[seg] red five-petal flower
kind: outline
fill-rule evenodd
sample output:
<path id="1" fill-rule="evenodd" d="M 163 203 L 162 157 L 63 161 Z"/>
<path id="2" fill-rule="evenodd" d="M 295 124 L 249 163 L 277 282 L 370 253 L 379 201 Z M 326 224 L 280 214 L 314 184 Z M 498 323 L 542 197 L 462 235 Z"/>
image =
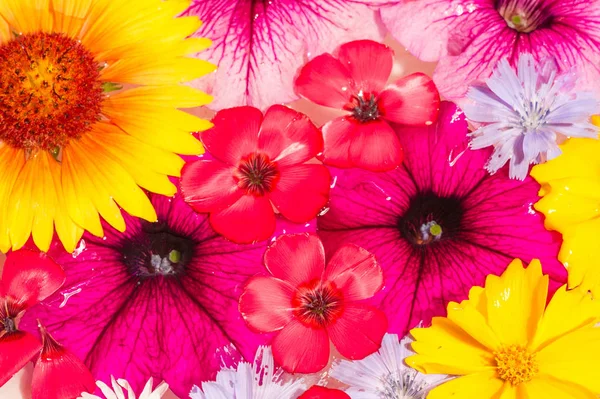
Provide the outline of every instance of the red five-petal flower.
<path id="1" fill-rule="evenodd" d="M 30 334 L 17 330 L 17 320 L 26 309 L 43 300 L 57 290 L 64 282 L 65 276 L 61 267 L 55 263 L 43 253 L 25 250 L 8 253 L 4 266 L 0 283 L 0 386 L 6 382 L 41 350 L 41 345 L 37 339 Z"/>
<path id="2" fill-rule="evenodd" d="M 325 388 L 325 387 L 314 385 L 297 399 L 350 399 L 350 396 L 341 390 Z"/>
<path id="3" fill-rule="evenodd" d="M 393 52 L 386 45 L 367 40 L 348 42 L 339 48 L 337 58 L 327 53 L 317 56 L 302 68 L 295 82 L 295 87 L 298 94 L 318 104 L 349 111 L 348 115 L 334 119 L 323 126 L 324 144 L 323 161 L 327 164 L 345 168 L 355 166 L 375 171 L 384 171 L 393 169 L 402 163 L 403 155 L 401 144 L 390 122 L 413 126 L 422 126 L 432 123 L 437 117 L 440 100 L 437 89 L 430 78 L 420 73 L 412 74 L 386 86 L 393 67 Z"/>
<path id="4" fill-rule="evenodd" d="M 265 264 L 272 277 L 257 276 L 250 279 L 244 288 L 240 301 L 240 311 L 250 327 L 262 332 L 279 331 L 272 343 L 274 359 L 285 371 L 292 372 L 310 373 L 320 371 L 328 363 L 330 340 L 343 356 L 353 359 L 360 359 L 378 350 L 387 327 L 387 320 L 382 312 L 361 302 L 380 291 L 383 284 L 382 270 L 372 254 L 350 243 L 342 247 L 333 255 L 326 268 L 324 250 L 318 236 L 309 234 L 281 235 L 265 253 Z"/>
<path id="5" fill-rule="evenodd" d="M 214 159 L 204 159 L 188 163 L 182 171 L 181 188 L 184 198 L 196 211 L 210 213 L 210 222 L 216 231 L 235 242 L 244 243 L 267 239 L 273 234 L 275 227 L 275 214 L 273 206 L 285 217 L 294 223 L 303 223 L 315 217 L 328 200 L 330 176 L 326 168 L 322 164 L 307 163 L 323 150 L 323 140 L 321 134 L 306 116 L 281 105 L 274 105 L 268 109 L 264 117 L 258 109 L 250 107 L 240 107 L 219 111 L 213 120 L 214 128 L 202 133 L 201 138 L 207 149 Z"/>
<path id="6" fill-rule="evenodd" d="M 91 373 L 82 361 L 55 341 L 47 332 L 44 327 L 40 325 L 39 327 L 42 336 L 43 346 L 39 360 L 35 364 L 32 381 L 32 399 L 71 399 L 79 397 L 82 392 L 93 392 L 95 389 L 95 381 Z"/>

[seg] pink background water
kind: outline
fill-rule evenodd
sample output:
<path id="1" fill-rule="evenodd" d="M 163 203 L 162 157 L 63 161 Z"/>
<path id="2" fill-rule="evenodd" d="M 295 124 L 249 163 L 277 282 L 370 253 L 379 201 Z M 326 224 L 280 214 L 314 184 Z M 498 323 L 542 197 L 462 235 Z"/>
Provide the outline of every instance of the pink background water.
<path id="1" fill-rule="evenodd" d="M 435 66 L 435 63 L 425 63 L 420 61 L 408 53 L 396 42 L 391 39 L 386 39 L 386 43 L 395 50 L 396 56 L 392 78 L 397 78 L 415 72 L 423 72 L 431 75 Z M 0 388 L 0 399 L 31 399 L 31 394 L 30 386 L 33 367 L 30 363 L 6 384 Z M 315 106 L 304 100 L 300 100 L 291 104 L 292 107 L 310 116 L 315 124 L 320 125 L 328 121 L 333 117 L 338 115 L 338 111 L 333 110 L 329 110 L 319 106 Z M 208 111 L 199 109 L 193 113 L 208 118 L 212 115 Z M 177 397 L 169 392 L 163 399 L 176 399 Z M 4 256 L 0 252 L 0 265 L 3 264 Z M 155 385 L 159 382 L 155 380 Z M 198 385 L 202 382 L 198 380 Z"/>

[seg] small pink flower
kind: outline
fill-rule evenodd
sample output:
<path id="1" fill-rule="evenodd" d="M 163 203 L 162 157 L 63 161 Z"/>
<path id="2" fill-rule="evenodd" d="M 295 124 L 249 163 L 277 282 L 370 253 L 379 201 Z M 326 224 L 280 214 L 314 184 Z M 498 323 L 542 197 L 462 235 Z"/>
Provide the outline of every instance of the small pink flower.
<path id="1" fill-rule="evenodd" d="M 384 171 L 393 169 L 402 163 L 403 155 L 402 148 L 396 133 L 390 123 L 414 126 L 430 124 L 436 119 L 440 100 L 438 92 L 431 79 L 424 74 L 418 73 L 407 76 L 393 83 L 386 85 L 391 73 L 393 64 L 393 51 L 385 45 L 370 40 L 361 40 L 343 44 L 338 50 L 336 56 L 326 53 L 316 57 L 302 68 L 295 82 L 295 87 L 298 94 L 320 105 L 347 110 L 348 115 L 334 119 L 323 126 L 324 144 L 323 161 L 327 164 L 343 168 L 358 167 L 375 171 Z"/>
<path id="2" fill-rule="evenodd" d="M 279 331 L 272 341 L 273 358 L 285 371 L 305 373 L 317 372 L 326 366 L 329 360 L 330 340 L 343 356 L 352 359 L 361 359 L 378 350 L 387 327 L 387 320 L 382 311 L 361 302 L 379 292 L 384 284 L 382 271 L 374 256 L 360 247 L 350 244 L 342 246 L 332 257 L 326 267 L 324 247 L 318 237 L 311 234 L 281 235 L 265 253 L 265 265 L 272 276 L 255 276 L 248 281 L 240 298 L 240 311 L 250 327 L 260 332 Z"/>
<path id="3" fill-rule="evenodd" d="M 202 133 L 201 138 L 208 151 L 214 159 L 203 159 L 188 163 L 182 171 L 181 188 L 184 199 L 199 213 L 210 213 L 210 223 L 216 231 L 234 242 L 248 243 L 267 239 L 274 233 L 276 220 L 273 206 L 286 218 L 295 223 L 304 223 L 315 217 L 328 200 L 330 176 L 325 166 L 308 162 L 323 150 L 323 140 L 321 134 L 305 115 L 280 105 L 274 105 L 268 109 L 263 119 L 261 111 L 252 107 L 240 107 L 219 111 L 213 120 L 215 127 Z"/>

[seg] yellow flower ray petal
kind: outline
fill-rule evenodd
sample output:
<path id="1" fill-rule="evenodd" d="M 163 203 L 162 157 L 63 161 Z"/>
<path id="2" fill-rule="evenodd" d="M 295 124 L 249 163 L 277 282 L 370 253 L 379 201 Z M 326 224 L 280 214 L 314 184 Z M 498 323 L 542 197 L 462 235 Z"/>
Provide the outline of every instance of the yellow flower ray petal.
<path id="1" fill-rule="evenodd" d="M 36 155 L 37 162 L 33 161 L 28 162 L 36 171 L 36 176 L 34 180 L 27 183 L 33 185 L 32 192 L 32 204 L 35 212 L 33 222 L 31 234 L 34 242 L 39 249 L 43 251 L 48 251 L 53 237 L 54 229 L 54 222 L 56 215 L 56 209 L 58 202 L 58 194 L 51 171 L 52 163 L 56 163 L 49 153 L 41 152 Z"/>
<path id="2" fill-rule="evenodd" d="M 597 399 L 599 396 L 584 387 L 569 382 L 561 381 L 550 376 L 540 375 L 540 376 L 531 381 L 523 387 L 523 394 L 528 396 L 522 396 L 518 398 L 529 398 L 568 399 Z"/>
<path id="3" fill-rule="evenodd" d="M 0 165 L 4 165 L 0 170 L 0 202 L 5 205 L 0 207 L 0 251 L 6 252 L 11 248 L 11 244 L 9 234 L 9 229 L 8 214 L 13 211 L 8 206 L 11 193 L 15 183 L 21 171 L 25 164 L 25 156 L 23 150 L 14 149 L 6 145 L 0 144 Z"/>
<path id="4" fill-rule="evenodd" d="M 460 377 L 446 382 L 431 390 L 427 397 L 429 399 L 446 399 L 450 398 L 457 399 L 463 399 L 486 398 L 494 399 L 499 398 L 499 394 L 504 383 L 495 376 L 495 371 L 485 371 Z"/>

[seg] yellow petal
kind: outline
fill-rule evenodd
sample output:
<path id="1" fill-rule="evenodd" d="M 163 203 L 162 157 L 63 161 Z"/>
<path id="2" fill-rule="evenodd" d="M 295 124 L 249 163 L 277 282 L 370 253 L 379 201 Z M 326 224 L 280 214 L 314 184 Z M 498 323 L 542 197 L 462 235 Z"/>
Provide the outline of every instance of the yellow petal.
<path id="1" fill-rule="evenodd" d="M 11 30 L 19 34 L 26 33 L 47 32 L 52 32 L 53 20 L 52 15 L 49 11 L 49 0 L 3 0 L 0 3 L 0 15 L 8 24 Z"/>
<path id="2" fill-rule="evenodd" d="M 19 175 L 12 190 L 8 204 L 8 217 L 9 235 L 13 250 L 18 250 L 26 243 L 31 234 L 35 211 L 34 204 L 32 200 L 32 191 L 37 179 L 39 168 L 37 168 L 39 158 L 39 154 L 33 157 L 26 162 Z M 35 204 L 37 208 L 40 204 Z"/>
<path id="3" fill-rule="evenodd" d="M 548 376 L 542 375 L 523 385 L 523 391 L 525 396 L 521 396 L 523 397 L 535 399 L 539 398 L 558 399 L 596 399 L 599 397 L 592 392 L 582 387 L 572 383 L 564 382 Z"/>
<path id="4" fill-rule="evenodd" d="M 532 169 L 531 174 L 539 183 L 546 183 L 553 180 L 575 177 L 597 177 L 600 169 L 600 157 L 597 156 L 600 154 L 600 141 L 586 138 L 575 138 L 569 140 L 560 146 L 563 153 L 558 157 L 543 164 L 537 165 Z"/>
<path id="5" fill-rule="evenodd" d="M 456 399 L 497 399 L 503 385 L 502 381 L 496 378 L 495 371 L 486 371 L 457 378 L 444 383 L 432 390 L 427 397 L 429 399 L 447 399 L 451 398 Z"/>
<path id="6" fill-rule="evenodd" d="M 108 101 L 109 109 L 120 110 L 124 109 L 139 110 L 146 110 L 158 107 L 173 108 L 191 108 L 209 104 L 212 100 L 212 96 L 187 86 L 176 85 L 174 86 L 162 86 L 158 87 L 144 86 L 122 91 L 110 96 Z"/>
<path id="7" fill-rule="evenodd" d="M 32 195 L 32 202 L 34 213 L 35 211 L 32 229 L 32 235 L 34 242 L 39 249 L 43 251 L 48 251 L 54 234 L 54 222 L 58 200 L 58 195 L 57 190 L 61 188 L 55 186 L 51 168 L 58 167 L 57 162 L 49 153 L 42 151 L 35 157 L 28 161 L 36 170 L 35 174 L 36 178 L 33 182 Z"/>
<path id="8" fill-rule="evenodd" d="M 54 31 L 63 33 L 70 37 L 74 38 L 78 37 L 81 30 L 85 22 L 93 1 L 91 0 L 51 0 L 52 6 L 52 12 L 54 19 Z"/>
<path id="9" fill-rule="evenodd" d="M 491 328 L 503 345 L 527 345 L 534 337 L 538 323 L 544 311 L 548 286 L 548 276 L 543 276 L 540 263 L 536 260 L 532 261 L 527 270 L 524 269 L 521 261 L 517 259 L 510 263 L 507 269 L 500 277 L 490 275 L 486 280 L 485 291 L 487 299 L 488 320 Z"/>
<path id="10" fill-rule="evenodd" d="M 461 375 L 483 371 L 495 365 L 494 357 L 491 352 L 451 321 L 445 318 L 433 318 L 431 327 L 413 329 L 411 333 L 415 339 L 412 346 L 417 354 L 406 359 L 408 365 L 426 374 L 442 374 Z"/>
<path id="11" fill-rule="evenodd" d="M 23 150 L 19 150 L 0 143 L 0 203 L 7 204 L 10 202 L 10 196 L 16 180 L 25 164 L 25 155 Z M 8 220 L 9 206 L 0 206 L 0 251 L 6 252 L 11 248 L 11 244 L 9 236 L 9 225 Z"/>
<path id="12" fill-rule="evenodd" d="M 499 348 L 501 344 L 501 342 L 489 325 L 485 317 L 467 300 L 459 304 L 452 302 L 449 303 L 447 309 L 448 315 L 448 319 L 455 323 L 459 327 L 472 337 L 491 351 L 493 351 Z"/>

